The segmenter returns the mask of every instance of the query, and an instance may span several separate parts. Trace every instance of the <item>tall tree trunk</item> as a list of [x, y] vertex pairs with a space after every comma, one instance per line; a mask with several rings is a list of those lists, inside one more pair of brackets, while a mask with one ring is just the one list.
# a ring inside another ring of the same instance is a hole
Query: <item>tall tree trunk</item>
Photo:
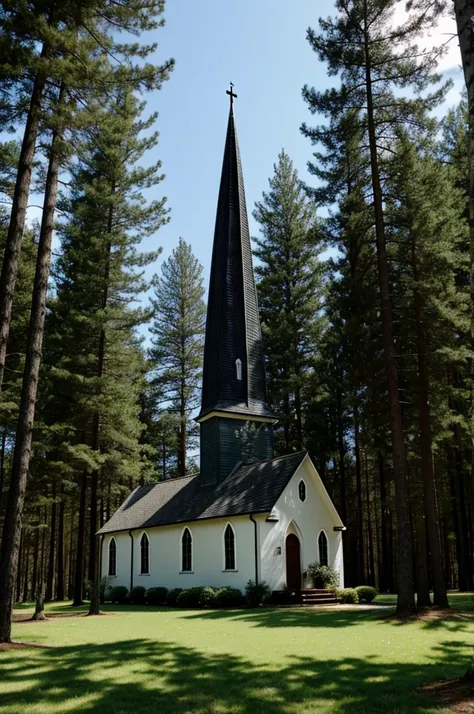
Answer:
[[353, 411], [354, 417], [354, 442], [355, 460], [356, 482], [357, 512], [357, 529], [358, 535], [357, 560], [358, 582], [365, 582], [364, 567], [364, 538], [363, 517], [362, 494], [361, 462], [360, 457], [359, 426], [358, 410], [355, 406]]
[[[89, 550], [88, 579], [93, 584], [96, 574], [96, 542], [97, 520], [97, 497], [98, 479], [99, 473], [97, 469], [93, 470], [91, 477], [90, 515], [89, 524]], [[108, 301], [110, 266], [111, 240], [109, 236], [107, 243], [104, 270], [104, 284], [101, 307], [103, 311], [106, 309]], [[103, 325], [100, 330], [97, 366], [97, 376], [99, 380], [99, 385], [103, 375], [105, 361], [106, 341], [106, 335], [105, 328]], [[100, 452], [100, 415], [98, 412], [94, 415], [93, 422], [92, 447], [94, 451]], [[107, 234], [111, 236], [113, 228], [113, 206], [110, 204], [107, 219]], [[115, 192], [115, 185], [111, 184], [111, 191], [113, 195]]]
[[23, 589], [22, 602], [24, 603], [28, 601], [29, 579], [29, 557], [30, 553], [29, 542], [27, 541], [25, 554], [24, 559], [24, 566], [23, 585]]
[[68, 576], [67, 595], [67, 599], [72, 599], [74, 590], [74, 575], [75, 571], [74, 552], [74, 509], [71, 505], [70, 533], [69, 540]]
[[[39, 372], [41, 362], [47, 293], [50, 269], [52, 240], [54, 225], [54, 216], [57, 199], [58, 179], [61, 157], [62, 136], [60, 129], [54, 128], [52, 136], [37, 257], [24, 373], [23, 379], [18, 423], [13, 460], [11, 482], [4, 524], [1, 556], [0, 561], [0, 642], [11, 642], [11, 621], [13, 586], [17, 565], [22, 514], [31, 453], [31, 449]], [[62, 83], [58, 99], [58, 108], [64, 104], [65, 96], [65, 88]]]
[[413, 581], [413, 562], [412, 539], [408, 502], [408, 483], [402, 412], [399, 395], [398, 370], [394, 343], [393, 326], [393, 318], [387, 257], [382, 194], [379, 170], [373, 102], [369, 34], [367, 22], [367, 12], [365, 6], [365, 30], [364, 43], [366, 74], [366, 94], [368, 131], [374, 207], [375, 228], [384, 348], [384, 352], [388, 394], [397, 516], [397, 549], [398, 553], [397, 586], [397, 615], [411, 614], [416, 610]]
[[16, 577], [16, 590], [15, 601], [19, 602], [21, 598], [21, 571], [23, 562], [24, 540], [25, 540], [23, 531], [20, 535], [20, 540], [18, 556], [18, 563]]
[[[19, 159], [9, 226], [7, 234], [0, 278], [0, 392], [2, 387], [11, 319], [13, 299], [26, 216], [30, 187], [35, 148], [42, 108], [42, 100], [47, 79], [45, 72], [38, 72], [34, 81]], [[51, 48], [44, 43], [41, 54], [41, 58], [46, 61], [51, 55]]]
[[6, 435], [6, 430], [3, 428], [2, 433], [0, 451], [0, 516], [2, 511], [3, 493], [5, 482], [5, 457]]
[[56, 481], [53, 477], [52, 488], [51, 522], [50, 531], [50, 542], [48, 564], [45, 594], [45, 601], [48, 602], [52, 600], [54, 595], [55, 555], [56, 541], [56, 512], [57, 508], [56, 503]]
[[378, 463], [380, 490], [381, 512], [381, 562], [379, 570], [379, 586], [381, 592], [390, 592], [392, 587], [392, 578], [393, 566], [389, 554], [390, 550], [389, 545], [388, 520], [387, 516], [389, 508], [387, 500], [385, 473], [385, 467], [383, 454], [379, 452], [378, 457]]
[[341, 391], [338, 387], [337, 392], [337, 432], [339, 459], [339, 474], [340, 496], [340, 512], [341, 518], [344, 524], [347, 524], [347, 508], [346, 485], [345, 452], [344, 436], [342, 414], [342, 398]]
[[442, 554], [438, 527], [432, 447], [429, 376], [427, 360], [426, 340], [424, 322], [424, 302], [417, 286], [419, 279], [415, 241], [412, 239], [412, 271], [415, 284], [414, 297], [419, 388], [419, 401], [418, 408], [420, 435], [420, 451], [423, 482], [423, 496], [426, 531], [434, 590], [433, 602], [437, 607], [449, 608], [442, 564]]
[[80, 497], [78, 521], [76, 549], [76, 557], [74, 581], [74, 589], [73, 606], [79, 606], [83, 604], [84, 567], [85, 524], [86, 512], [87, 482], [87, 475], [84, 471], [81, 476], [80, 491]]
[[31, 590], [32, 598], [34, 598], [36, 593], [38, 576], [39, 547], [40, 543], [40, 521], [39, 508], [38, 511], [38, 521], [37, 526], [35, 531], [35, 535], [33, 553], [33, 564], [32, 579]]
[[366, 499], [367, 515], [367, 529], [368, 553], [367, 584], [375, 587], [375, 568], [374, 545], [374, 540], [371, 515], [369, 479], [369, 472], [367, 455], [365, 452]]
[[56, 569], [56, 600], [61, 601], [65, 599], [64, 586], [64, 511], [65, 507], [63, 494], [61, 492], [61, 499], [59, 505], [58, 534]]
[[417, 607], [431, 607], [429, 574], [428, 550], [426, 528], [426, 523], [423, 511], [416, 503], [414, 516], [415, 522], [415, 533], [417, 549], [416, 577], [415, 578], [417, 594]]

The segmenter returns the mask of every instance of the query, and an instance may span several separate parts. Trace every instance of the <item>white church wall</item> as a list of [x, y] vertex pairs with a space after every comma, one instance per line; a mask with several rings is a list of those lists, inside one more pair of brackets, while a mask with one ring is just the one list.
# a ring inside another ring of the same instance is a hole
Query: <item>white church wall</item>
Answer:
[[[267, 582], [272, 590], [282, 590], [286, 585], [286, 565], [285, 542], [286, 536], [291, 532], [296, 534], [300, 541], [302, 571], [306, 570], [309, 563], [319, 561], [318, 538], [322, 529], [328, 538], [328, 563], [338, 571], [340, 576], [340, 586], [343, 587], [344, 582], [342, 548], [342, 533], [333, 531], [333, 527], [341, 525], [340, 520], [328, 505], [316, 472], [310, 461], [306, 459], [293, 476], [281, 495], [272, 511], [272, 515], [278, 518], [277, 522], [262, 521], [260, 528], [261, 570], [263, 580]], [[301, 479], [306, 484], [306, 501], [300, 501], [298, 489]]]
[[[239, 588], [244, 592], [247, 581], [255, 578], [254, 543], [254, 525], [246, 515], [233, 518], [214, 519], [183, 524], [146, 529], [149, 540], [150, 574], [141, 574], [140, 542], [144, 529], [139, 529], [132, 531], [134, 546], [133, 586], [139, 585], [148, 588], [158, 586], [164, 586], [168, 588], [185, 588], [202, 585], [221, 586], [227, 585]], [[130, 589], [130, 548], [131, 538], [127, 532], [116, 534], [117, 558], [117, 577], [108, 579], [110, 585], [124, 585]], [[235, 531], [236, 557], [236, 571], [224, 570], [224, 531], [229, 522]], [[181, 536], [186, 526], [192, 533], [192, 572], [181, 572]], [[108, 544], [111, 538], [107, 535], [104, 540], [103, 563], [102, 571], [105, 576], [108, 571]]]

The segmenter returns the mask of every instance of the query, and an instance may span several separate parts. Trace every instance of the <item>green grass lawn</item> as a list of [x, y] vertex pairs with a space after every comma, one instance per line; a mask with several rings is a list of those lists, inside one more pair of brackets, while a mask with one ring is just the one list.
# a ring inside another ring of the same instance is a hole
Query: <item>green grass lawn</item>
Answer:
[[[162, 608], [114, 607], [108, 616], [53, 618], [46, 622], [14, 624], [14, 638], [46, 645], [49, 647], [0, 651], [0, 713], [23, 714], [92, 712], [104, 714], [322, 714], [366, 714], [370, 712], [397, 714], [441, 714], [433, 702], [412, 690], [426, 682], [460, 676], [472, 656], [474, 641], [474, 619], [448, 619], [443, 621], [399, 623], [384, 618], [389, 610], [348, 610], [271, 609], [222, 611], [188, 611]], [[452, 604], [473, 615], [474, 596], [452, 595]], [[50, 608], [57, 611], [72, 610], [63, 604]]]

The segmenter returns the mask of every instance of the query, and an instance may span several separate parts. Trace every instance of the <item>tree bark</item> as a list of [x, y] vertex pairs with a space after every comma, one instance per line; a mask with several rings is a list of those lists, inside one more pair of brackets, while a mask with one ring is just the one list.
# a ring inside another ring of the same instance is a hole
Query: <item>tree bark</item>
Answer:
[[418, 410], [420, 434], [420, 450], [423, 485], [423, 497], [426, 531], [434, 591], [433, 601], [436, 606], [444, 608], [449, 608], [442, 564], [442, 555], [437, 518], [434, 469], [433, 465], [430, 402], [430, 391], [424, 319], [424, 303], [423, 298], [418, 288], [419, 276], [416, 254], [416, 248], [414, 238], [412, 244], [412, 273], [415, 284], [414, 295], [417, 355], [419, 386], [419, 406]]
[[[102, 614], [100, 608], [100, 575], [99, 564], [100, 558], [96, 558], [96, 567], [95, 574], [92, 587], [90, 605], [88, 613], [89, 616], [94, 615], [98, 615]], [[96, 535], [96, 539], [100, 538]]]
[[365, 454], [366, 497], [367, 517], [367, 526], [368, 556], [367, 560], [368, 564], [367, 573], [367, 584], [375, 587], [375, 568], [374, 545], [374, 540], [372, 524], [370, 501], [369, 478], [369, 472], [367, 454]]
[[0, 516], [2, 511], [3, 493], [4, 486], [5, 482], [5, 457], [6, 435], [6, 430], [3, 428], [2, 433], [0, 452]]
[[32, 598], [35, 597], [37, 587], [38, 571], [39, 549], [40, 539], [39, 534], [39, 530], [40, 516], [38, 512], [38, 523], [36, 528], [35, 535], [33, 553], [33, 564], [32, 577], [31, 592]]
[[24, 560], [23, 588], [22, 602], [24, 603], [28, 601], [29, 579], [29, 559], [30, 553], [29, 542], [27, 542], [25, 555]]
[[378, 465], [380, 489], [381, 513], [381, 545], [382, 561], [380, 566], [379, 579], [380, 592], [391, 592], [392, 586], [392, 574], [393, 568], [389, 554], [389, 538], [387, 518], [388, 508], [385, 475], [385, 467], [383, 454], [379, 452], [378, 459]]
[[[474, 5], [472, 0], [454, 0], [454, 8], [463, 70], [467, 92], [468, 116], [468, 161], [469, 183], [469, 208], [468, 212], [470, 235], [470, 266], [471, 306], [471, 350], [474, 344]], [[471, 422], [470, 426], [471, 446], [471, 481], [474, 477], [474, 387], [471, 387]], [[466, 572], [469, 589], [473, 588], [472, 556], [474, 556], [472, 540], [468, 539], [465, 543], [469, 560], [469, 566]], [[461, 521], [463, 518], [463, 510], [465, 506], [460, 497]], [[471, 360], [471, 380], [474, 375], [474, 360]]]
[[35, 611], [31, 619], [36, 621], [37, 620], [45, 620], [46, 618], [44, 611], [44, 582], [40, 581], [37, 591], [35, 595]]
[[64, 584], [64, 512], [65, 506], [62, 494], [59, 506], [58, 533], [56, 569], [56, 600], [61, 601], [65, 599]]
[[80, 490], [80, 497], [78, 521], [77, 534], [75, 571], [74, 582], [74, 587], [73, 606], [79, 606], [83, 604], [84, 567], [85, 524], [86, 510], [87, 482], [87, 474], [84, 472], [81, 477]]
[[394, 342], [392, 302], [390, 295], [390, 284], [387, 258], [382, 193], [380, 179], [375, 126], [372, 84], [369, 33], [367, 22], [367, 13], [365, 13], [364, 44], [366, 72], [366, 93], [368, 132], [374, 207], [375, 229], [383, 335], [385, 365], [387, 381], [388, 395], [397, 517], [397, 548], [398, 552], [397, 587], [397, 614], [404, 615], [411, 614], [416, 611], [413, 581], [413, 562], [412, 537], [408, 503], [408, 484], [402, 413], [399, 394], [398, 370]]
[[[97, 497], [98, 479], [99, 473], [97, 469], [94, 469], [91, 479], [90, 516], [88, 578], [91, 583], [94, 583], [96, 570], [96, 542], [97, 520]], [[110, 237], [113, 229], [113, 206], [110, 204], [107, 219], [107, 233], [109, 237], [107, 241], [104, 270], [104, 282], [101, 308], [105, 311], [108, 301], [110, 267], [111, 241]], [[105, 328], [103, 325], [100, 330], [97, 366], [97, 376], [100, 380], [103, 376], [105, 360], [106, 344], [106, 335]], [[98, 412], [94, 415], [93, 424], [92, 447], [95, 452], [100, 452], [100, 415]], [[112, 182], [111, 189], [113, 195], [115, 192], [115, 186]]]
[[337, 420], [339, 463], [339, 474], [340, 496], [340, 513], [343, 524], [347, 524], [347, 508], [346, 485], [345, 452], [344, 436], [342, 416], [342, 398], [341, 391], [338, 387], [337, 392]]
[[46, 581], [45, 600], [47, 602], [52, 601], [54, 593], [55, 557], [56, 535], [56, 483], [53, 477], [52, 490], [51, 519], [49, 553], [47, 575]]
[[[0, 561], [0, 642], [11, 642], [11, 617], [13, 602], [13, 586], [17, 567], [22, 515], [30, 460], [38, 381], [41, 361], [47, 293], [51, 258], [51, 250], [61, 154], [62, 137], [59, 128], [53, 130], [46, 183], [44, 203], [36, 266], [24, 373], [23, 377], [18, 424], [13, 459], [12, 473], [3, 531], [2, 550]], [[65, 97], [65, 88], [63, 84], [59, 93], [58, 106], [63, 105]]]
[[[47, 78], [45, 72], [38, 72], [34, 81], [26, 123], [21, 148], [13, 197], [10, 221], [7, 234], [0, 280], [0, 392], [2, 387], [11, 319], [13, 299], [26, 216], [30, 187], [35, 148], [42, 108], [42, 100]], [[45, 60], [51, 56], [51, 48], [44, 43], [40, 57]]]
[[429, 580], [428, 548], [427, 544], [426, 525], [424, 515], [421, 508], [417, 507], [414, 515], [415, 525], [415, 531], [417, 551], [416, 578], [415, 577], [417, 596], [417, 607], [431, 607], [431, 602]]
[[353, 411], [354, 419], [354, 443], [355, 459], [356, 481], [357, 509], [357, 531], [358, 535], [357, 560], [358, 582], [361, 583], [365, 582], [364, 565], [364, 538], [363, 517], [362, 494], [361, 462], [360, 457], [359, 428], [358, 409], [355, 406]]
[[20, 540], [18, 556], [18, 562], [16, 578], [16, 590], [15, 601], [19, 602], [21, 598], [21, 572], [23, 560], [24, 540], [24, 534], [22, 531], [20, 535]]

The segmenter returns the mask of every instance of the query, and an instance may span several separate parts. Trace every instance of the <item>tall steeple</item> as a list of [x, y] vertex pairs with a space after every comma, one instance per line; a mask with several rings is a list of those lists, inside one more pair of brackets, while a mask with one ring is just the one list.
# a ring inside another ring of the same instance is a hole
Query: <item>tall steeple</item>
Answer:
[[215, 227], [210, 280], [205, 343], [201, 410], [197, 419], [201, 425], [201, 481], [205, 485], [222, 481], [239, 462], [269, 458], [273, 455], [271, 423], [277, 420], [268, 403], [262, 342], [256, 287], [254, 275], [241, 162], [233, 109], [234, 91], [231, 83], [230, 96], [230, 107]]

